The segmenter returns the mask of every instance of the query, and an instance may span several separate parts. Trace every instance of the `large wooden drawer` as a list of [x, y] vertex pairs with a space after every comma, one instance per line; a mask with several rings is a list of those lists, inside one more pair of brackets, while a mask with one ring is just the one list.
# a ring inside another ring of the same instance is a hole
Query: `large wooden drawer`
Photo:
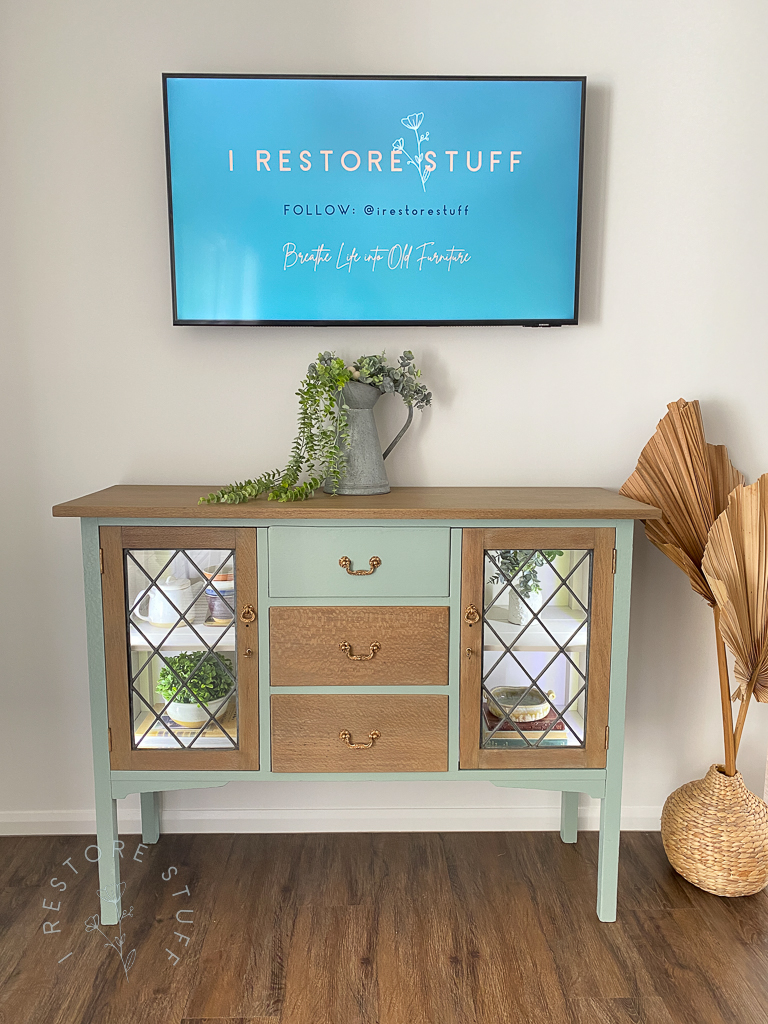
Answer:
[[[448, 765], [448, 695], [355, 695], [281, 694], [271, 696], [272, 770], [276, 772], [446, 772]], [[348, 730], [350, 743], [370, 743], [370, 732], [377, 731], [381, 734], [366, 749], [352, 749], [339, 735], [344, 730]]]
[[273, 607], [270, 611], [270, 678], [272, 686], [333, 685], [448, 685], [449, 609], [445, 607], [373, 607]]
[[[308, 527], [278, 526], [269, 528], [269, 590], [272, 597], [307, 597], [378, 598], [447, 597], [449, 593], [450, 530], [446, 528], [350, 527]], [[380, 564], [370, 572], [371, 558], [380, 559]], [[344, 557], [350, 560], [349, 571], [339, 563]]]

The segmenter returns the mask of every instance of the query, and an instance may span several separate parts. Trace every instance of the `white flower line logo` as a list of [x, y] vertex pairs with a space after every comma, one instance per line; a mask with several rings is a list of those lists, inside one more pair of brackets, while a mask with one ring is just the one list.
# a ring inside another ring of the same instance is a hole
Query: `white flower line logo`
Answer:
[[418, 112], [401, 119], [401, 123], [406, 127], [414, 131], [416, 139], [416, 154], [414, 158], [406, 151], [404, 138], [399, 138], [392, 143], [392, 151], [396, 153], [402, 153], [406, 156], [408, 163], [412, 164], [416, 169], [421, 181], [423, 191], [426, 192], [426, 183], [431, 171], [423, 166], [424, 162], [424, 156], [421, 151], [421, 142], [429, 140], [429, 132], [418, 134], [424, 117], [424, 112]]
[[[85, 922], [85, 932], [98, 931], [106, 941], [104, 946], [113, 948], [119, 954], [126, 978], [128, 981], [128, 972], [133, 965], [136, 955], [136, 948], [132, 949], [125, 957], [123, 953], [123, 948], [125, 941], [125, 937], [122, 932], [122, 918], [133, 916], [133, 905], [128, 912], [124, 909], [118, 922], [119, 934], [112, 940], [100, 929], [100, 918], [98, 914], [94, 915]], [[103, 902], [116, 904], [120, 901], [125, 889], [126, 883], [122, 882], [116, 887], [109, 887], [96, 892]]]

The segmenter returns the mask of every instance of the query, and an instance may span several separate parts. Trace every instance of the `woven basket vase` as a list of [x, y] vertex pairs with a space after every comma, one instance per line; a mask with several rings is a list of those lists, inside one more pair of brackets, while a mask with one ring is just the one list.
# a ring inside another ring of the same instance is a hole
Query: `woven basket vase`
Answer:
[[708, 892], [723, 896], [740, 896], [756, 894], [768, 884], [768, 804], [747, 789], [739, 772], [732, 777], [726, 776], [722, 765], [712, 765], [704, 778], [683, 785], [668, 797], [662, 812], [661, 831], [664, 848], [673, 868], [690, 882]]

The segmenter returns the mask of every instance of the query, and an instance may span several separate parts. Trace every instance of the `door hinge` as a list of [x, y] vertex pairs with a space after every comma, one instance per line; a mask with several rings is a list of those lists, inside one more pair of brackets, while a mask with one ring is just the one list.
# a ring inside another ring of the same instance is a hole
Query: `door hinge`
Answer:
[[111, 728], [108, 727], [108, 749], [111, 753], [112, 749], [112, 737]]
[[102, 575], [104, 572], [104, 563], [103, 548], [99, 548], [99, 557], [100, 571]]
[[609, 737], [610, 727], [606, 724], [605, 731], [605, 749], [607, 750], [609, 747]]
[[612, 554], [612, 573], [616, 575], [617, 565], [617, 549], [614, 548]]

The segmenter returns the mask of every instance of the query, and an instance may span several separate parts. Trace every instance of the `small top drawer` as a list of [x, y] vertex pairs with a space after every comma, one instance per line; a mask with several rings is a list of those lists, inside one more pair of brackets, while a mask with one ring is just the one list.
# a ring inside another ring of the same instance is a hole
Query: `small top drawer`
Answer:
[[348, 597], [357, 599], [391, 597], [449, 597], [449, 568], [450, 530], [446, 528], [348, 527], [310, 527], [278, 526], [269, 528], [269, 589], [271, 597]]

